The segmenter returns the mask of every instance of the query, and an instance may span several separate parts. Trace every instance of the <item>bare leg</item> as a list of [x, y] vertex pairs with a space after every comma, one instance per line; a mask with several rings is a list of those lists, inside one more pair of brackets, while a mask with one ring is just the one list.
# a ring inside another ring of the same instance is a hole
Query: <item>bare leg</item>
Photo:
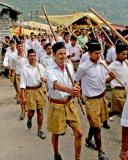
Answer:
[[81, 128], [76, 128], [78, 129], [73, 129], [73, 130], [75, 137], [74, 145], [75, 147], [75, 160], [80, 160], [80, 156], [82, 143], [82, 132]]
[[43, 109], [37, 109], [37, 120], [38, 126], [38, 130], [41, 130], [42, 129], [43, 117]]
[[51, 141], [53, 146], [54, 152], [55, 154], [59, 154], [58, 145], [59, 135], [55, 134], [52, 134]]

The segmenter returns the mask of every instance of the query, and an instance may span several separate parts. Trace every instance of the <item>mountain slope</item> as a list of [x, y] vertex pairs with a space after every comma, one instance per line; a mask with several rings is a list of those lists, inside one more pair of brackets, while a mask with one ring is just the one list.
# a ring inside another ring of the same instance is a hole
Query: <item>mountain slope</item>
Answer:
[[29, 14], [27, 13], [31, 11], [37, 11], [35, 10], [41, 11], [40, 14], [42, 14], [41, 7], [43, 3], [44, 5], [48, 11], [49, 14], [67, 14], [73, 12], [80, 11], [87, 12], [89, 7], [95, 8], [103, 17], [110, 21], [114, 23], [128, 25], [128, 0], [83, 0], [60, 0], [21, 0], [2, 0], [5, 2], [14, 6], [20, 10], [25, 16]]

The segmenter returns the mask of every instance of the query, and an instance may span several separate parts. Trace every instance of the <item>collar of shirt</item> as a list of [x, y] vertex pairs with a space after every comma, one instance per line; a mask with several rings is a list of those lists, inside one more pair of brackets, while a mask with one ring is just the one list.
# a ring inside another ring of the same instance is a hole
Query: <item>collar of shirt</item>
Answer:
[[18, 59], [26, 58], [25, 55], [21, 56], [17, 54], [18, 55], [16, 55]]
[[122, 64], [119, 60], [115, 60], [115, 64], [118, 65], [122, 65], [123, 63], [122, 61]]
[[43, 56], [45, 57], [43, 58], [48, 58], [52, 57], [52, 53], [51, 55], [48, 55], [45, 51]]
[[97, 61], [97, 63], [93, 63], [90, 58], [88, 59], [90, 64], [94, 65], [98, 65], [101, 64], [100, 60]]
[[33, 68], [37, 67], [38, 64], [37, 63], [35, 67], [34, 67], [31, 65], [30, 65], [29, 61], [26, 65], [26, 67], [29, 67], [33, 69]]
[[53, 68], [57, 68], [62, 71], [64, 71], [65, 67], [65, 63], [64, 66], [61, 67], [60, 65], [59, 67], [55, 61], [54, 59], [53, 62], [52, 66]]

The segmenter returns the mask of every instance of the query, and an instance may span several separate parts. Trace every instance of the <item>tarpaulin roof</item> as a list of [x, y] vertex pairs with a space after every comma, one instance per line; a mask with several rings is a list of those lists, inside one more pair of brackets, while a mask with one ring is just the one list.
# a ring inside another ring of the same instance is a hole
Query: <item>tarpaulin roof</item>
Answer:
[[[92, 13], [90, 12], [84, 12], [86, 13], [81, 12], [77, 12], [72, 14], [66, 15], [50, 15], [48, 16], [50, 20], [52, 23], [52, 24], [57, 25], [61, 26], [59, 25], [64, 25], [68, 26], [78, 20], [84, 17], [88, 17], [96, 22], [97, 23], [102, 24], [104, 23]], [[40, 16], [41, 18], [46, 19], [46, 17], [44, 16]]]
[[[29, 21], [28, 24], [31, 28], [39, 28], [47, 31], [50, 30], [50, 29], [48, 24], [40, 23], [33, 21]], [[53, 30], [57, 30], [57, 27], [53, 26], [52, 25]]]

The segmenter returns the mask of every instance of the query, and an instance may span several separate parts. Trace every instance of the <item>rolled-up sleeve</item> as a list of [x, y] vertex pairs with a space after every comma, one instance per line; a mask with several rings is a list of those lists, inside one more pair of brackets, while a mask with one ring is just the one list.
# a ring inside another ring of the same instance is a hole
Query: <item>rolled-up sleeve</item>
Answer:
[[48, 67], [47, 69], [46, 67], [45, 74], [47, 78], [48, 82], [49, 89], [50, 88], [54, 89], [54, 85], [53, 87], [55, 81], [57, 81], [58, 80], [56, 76], [55, 76], [52, 68]]
[[11, 57], [10, 60], [10, 69], [15, 69], [15, 61], [13, 57]]
[[3, 66], [6, 67], [8, 66], [8, 52], [6, 52], [5, 55], [3, 62]]
[[25, 70], [23, 68], [21, 71], [20, 78], [21, 76], [20, 88], [22, 89], [26, 89], [26, 81]]
[[83, 64], [82, 64], [78, 66], [78, 69], [75, 75], [75, 80], [76, 82], [80, 81], [85, 73], [84, 72]]

